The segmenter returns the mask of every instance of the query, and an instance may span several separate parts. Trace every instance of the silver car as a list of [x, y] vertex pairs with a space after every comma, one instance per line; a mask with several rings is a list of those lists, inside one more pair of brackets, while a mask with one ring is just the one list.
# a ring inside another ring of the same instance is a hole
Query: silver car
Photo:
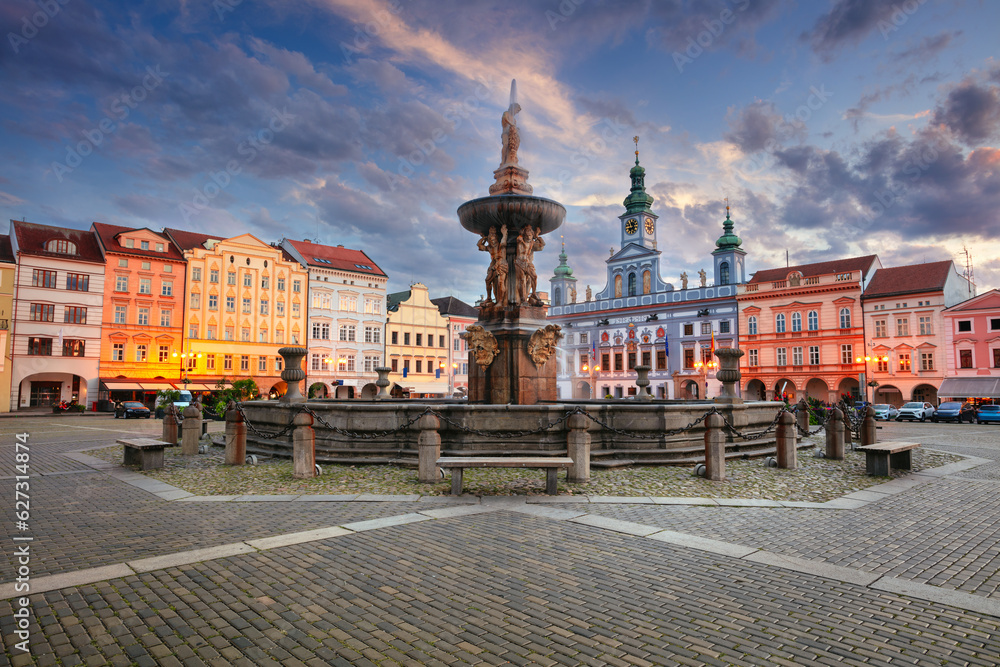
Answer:
[[882, 420], [886, 421], [894, 419], [899, 415], [899, 410], [894, 406], [890, 404], [873, 404], [874, 414], [874, 418], [877, 420]]
[[903, 405], [895, 421], [909, 420], [922, 422], [934, 415], [935, 409], [931, 403], [927, 402], [910, 402]]

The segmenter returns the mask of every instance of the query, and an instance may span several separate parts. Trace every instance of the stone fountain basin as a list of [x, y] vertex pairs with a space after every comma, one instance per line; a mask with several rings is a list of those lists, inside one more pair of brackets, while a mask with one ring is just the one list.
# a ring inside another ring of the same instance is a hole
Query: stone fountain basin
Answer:
[[517, 232], [528, 226], [539, 228], [542, 235], [555, 230], [562, 224], [566, 214], [565, 208], [559, 203], [549, 199], [531, 196], [511, 194], [512, 195], [496, 195], [467, 201], [459, 207], [457, 212], [462, 226], [466, 229], [480, 235], [488, 233], [490, 228], [507, 224], [508, 233]]

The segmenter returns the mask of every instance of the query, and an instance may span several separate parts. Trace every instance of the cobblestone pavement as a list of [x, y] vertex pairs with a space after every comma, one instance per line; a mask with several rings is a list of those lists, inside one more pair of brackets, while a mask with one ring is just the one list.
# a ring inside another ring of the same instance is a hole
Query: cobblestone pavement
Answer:
[[[17, 598], [0, 600], [0, 629], [11, 664], [164, 665], [348, 665], [581, 664], [610, 665], [997, 664], [1000, 653], [1000, 485], [991, 463], [950, 477], [925, 477], [914, 487], [853, 510], [677, 506], [611, 502], [530, 504], [514, 498], [431, 502], [171, 502], [94, 470], [61, 454], [114, 440], [116, 430], [156, 433], [159, 422], [59, 421], [0, 423], [0, 476], [12, 468], [12, 432], [32, 432], [32, 510], [31, 577], [110, 565], [202, 547], [252, 543], [243, 553], [133, 569], [30, 595], [30, 655], [15, 649]], [[906, 439], [1000, 462], [1000, 431], [993, 427], [891, 423], [880, 437]], [[341, 525], [340, 533], [270, 545], [256, 538]], [[14, 579], [11, 519], [6, 512], [3, 583]], [[682, 547], [660, 529], [676, 531], [692, 543]], [[931, 584], [909, 592], [907, 581]], [[646, 525], [615, 523], [613, 517]]]

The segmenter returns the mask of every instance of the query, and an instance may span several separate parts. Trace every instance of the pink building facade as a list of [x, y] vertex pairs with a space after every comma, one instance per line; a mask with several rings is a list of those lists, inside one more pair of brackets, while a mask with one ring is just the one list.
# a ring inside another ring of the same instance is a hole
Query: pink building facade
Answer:
[[995, 289], [943, 310], [948, 378], [939, 391], [940, 396], [953, 399], [996, 401], [1000, 398], [1000, 290]]

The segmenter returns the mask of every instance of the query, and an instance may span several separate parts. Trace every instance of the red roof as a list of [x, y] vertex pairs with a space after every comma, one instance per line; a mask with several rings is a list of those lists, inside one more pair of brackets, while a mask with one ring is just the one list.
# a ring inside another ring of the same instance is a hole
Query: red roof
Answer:
[[212, 240], [221, 241], [226, 237], [204, 234], [169, 228], [165, 228], [164, 232], [177, 246], [182, 251], [189, 250], [195, 248], [204, 248], [205, 241]]
[[[91, 227], [96, 233], [105, 251], [146, 257], [184, 261], [183, 255], [165, 234], [156, 232], [147, 228], [135, 228], [94, 222]], [[166, 252], [157, 252], [153, 250], [144, 250], [140, 248], [128, 248], [121, 244], [116, 237], [123, 232], [135, 231], [139, 229], [145, 229], [164, 238], [166, 243]]]
[[760, 270], [754, 274], [749, 282], [749, 284], [785, 280], [790, 273], [797, 271], [806, 277], [861, 271], [863, 277], [877, 260], [877, 254], [867, 256], [829, 261], [774, 269]]
[[[103, 255], [95, 234], [89, 230], [81, 230], [44, 225], [15, 220], [11, 220], [11, 225], [16, 238], [19, 253], [30, 255], [100, 263], [104, 263]], [[76, 254], [67, 254], [45, 250], [45, 246], [50, 240], [68, 240], [76, 246]]]
[[332, 246], [317, 244], [307, 241], [297, 241], [286, 239], [302, 256], [308, 265], [320, 268], [329, 268], [381, 276], [387, 276], [363, 251], [345, 248], [341, 246]]
[[946, 281], [953, 270], [953, 264], [951, 260], [899, 267], [881, 268], [876, 271], [863, 296], [869, 298], [901, 294], [940, 291], [944, 289]]

